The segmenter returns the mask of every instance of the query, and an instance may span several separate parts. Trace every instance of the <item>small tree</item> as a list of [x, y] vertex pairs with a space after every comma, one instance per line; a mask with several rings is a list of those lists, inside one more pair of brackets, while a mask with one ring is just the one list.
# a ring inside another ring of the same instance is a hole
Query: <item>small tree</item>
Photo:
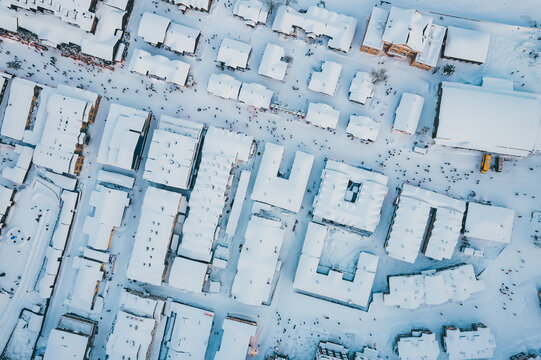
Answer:
[[279, 0], [264, 0], [264, 4], [265, 4], [268, 10], [269, 14], [273, 12], [280, 4], [281, 1]]
[[376, 84], [386, 81], [388, 78], [388, 77], [386, 69], [382, 68], [378, 70], [374, 69], [371, 70], [371, 74], [373, 83]]
[[455, 70], [455, 66], [451, 64], [446, 64], [443, 68], [443, 75], [446, 76], [450, 76], [454, 74]]

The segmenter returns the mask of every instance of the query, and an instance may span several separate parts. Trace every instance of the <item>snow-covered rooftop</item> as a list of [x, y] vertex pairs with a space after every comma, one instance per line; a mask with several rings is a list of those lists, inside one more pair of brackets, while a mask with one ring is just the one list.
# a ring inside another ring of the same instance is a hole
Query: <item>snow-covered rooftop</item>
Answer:
[[312, 73], [310, 81], [308, 85], [308, 89], [325, 94], [332, 96], [334, 95], [336, 88], [342, 69], [342, 65], [332, 61], [324, 61], [321, 67], [321, 71], [315, 71]]
[[485, 289], [485, 284], [483, 280], [477, 280], [474, 269], [471, 264], [467, 264], [436, 271], [427, 271], [423, 273], [414, 275], [403, 275], [389, 276], [389, 293], [384, 295], [384, 303], [388, 306], [397, 306], [404, 309], [415, 309], [422, 305], [439, 305], [451, 301], [463, 301], [468, 299], [472, 295]]
[[73, 263], [73, 268], [77, 270], [77, 275], [71, 298], [70, 305], [72, 307], [89, 313], [93, 308], [96, 291], [99, 282], [103, 279], [104, 273], [102, 270], [102, 263], [90, 260], [82, 257], [77, 257]]
[[13, 77], [9, 83], [9, 95], [3, 117], [0, 134], [18, 140], [23, 140], [25, 133], [25, 129], [28, 117], [30, 112], [33, 99], [35, 93], [35, 89], [38, 85], [37, 83], [18, 77]]
[[450, 360], [484, 359], [493, 358], [496, 346], [496, 343], [493, 335], [488, 327], [481, 325], [479, 325], [470, 330], [463, 331], [454, 327], [446, 327], [443, 338], [444, 348], [445, 348]]
[[505, 244], [509, 244], [511, 240], [515, 215], [515, 210], [498, 206], [488, 205], [470, 202], [466, 214], [465, 228], [464, 233], [467, 238], [477, 239], [491, 241]]
[[430, 27], [430, 31], [426, 41], [426, 44], [423, 50], [415, 57], [415, 61], [429, 66], [431, 67], [435, 67], [440, 55], [443, 42], [446, 32], [446, 28], [440, 25], [432, 24]]
[[285, 54], [284, 48], [275, 44], [268, 43], [265, 48], [261, 62], [259, 67], [258, 74], [282, 81], [284, 80], [288, 64], [282, 60]]
[[217, 57], [217, 61], [223, 63], [227, 66], [235, 69], [238, 68], [247, 68], [248, 64], [248, 61], [252, 48], [251, 44], [228, 38], [224, 38], [220, 46]]
[[268, 10], [267, 6], [262, 1], [256, 0], [237, 0], [233, 10], [233, 14], [245, 20], [249, 25], [254, 26], [259, 23], [264, 24], [266, 23], [268, 14]]
[[186, 257], [176, 257], [174, 258], [170, 273], [168, 283], [171, 286], [179, 289], [196, 293], [201, 293], [207, 274], [209, 265], [205, 263], [185, 258]]
[[157, 285], [161, 284], [165, 265], [164, 263], [172, 234], [174, 224], [182, 198], [181, 194], [149, 186], [146, 191], [142, 206], [140, 212], [140, 216], [134, 243], [126, 276], [130, 279]]
[[374, 83], [372, 77], [372, 75], [366, 72], [357, 72], [352, 80], [349, 90], [349, 100], [362, 104], [366, 104], [367, 100], [373, 96], [374, 90]]
[[257, 326], [247, 322], [242, 322], [234, 319], [226, 318], [222, 324], [223, 334], [219, 350], [215, 354], [214, 360], [245, 360], [247, 356], [249, 343], [252, 337], [256, 335]]
[[357, 22], [356, 18], [337, 13], [317, 6], [310, 6], [306, 13], [301, 13], [288, 6], [283, 5], [278, 8], [271, 30], [286, 34], [293, 34], [296, 27], [302, 28], [310, 37], [315, 37], [323, 35], [329, 37], [328, 47], [346, 52], [349, 51], [355, 33]]
[[166, 355], [168, 360], [204, 360], [206, 349], [208, 344], [214, 317], [214, 313], [209, 311], [175, 302], [168, 302], [165, 307], [165, 315], [169, 317], [170, 326], [168, 331], [164, 334], [164, 344], [167, 349]]
[[157, 183], [181, 189], [188, 189], [191, 183], [194, 163], [198, 153], [199, 145], [202, 134], [203, 128], [201, 124], [186, 120], [165, 116], [161, 116], [157, 129], [154, 130], [147, 157], [143, 177], [147, 180]]
[[190, 8], [202, 11], [207, 11], [207, 13], [210, 9], [211, 4], [211, 0], [171, 0], [171, 2], [179, 6], [184, 9], [189, 8]]
[[424, 98], [416, 94], [408, 93], [403, 93], [399, 104], [396, 110], [396, 115], [393, 127], [395, 130], [403, 132], [407, 134], [415, 134], [422, 111], [424, 103]]
[[327, 220], [353, 228], [370, 232], [374, 232], [379, 222], [383, 201], [387, 193], [387, 176], [336, 161], [328, 160], [322, 174], [322, 180], [313, 204], [313, 213], [314, 217]]
[[329, 231], [329, 227], [314, 222], [310, 222], [307, 229], [302, 250], [293, 284], [293, 288], [297, 291], [313, 296], [339, 302], [345, 304], [363, 308], [367, 307], [371, 296], [372, 286], [375, 276], [379, 260], [379, 257], [365, 252], [360, 252], [353, 280], [350, 281], [343, 278], [343, 273], [330, 268], [328, 275], [318, 272], [318, 267], [325, 240]]
[[148, 52], [140, 49], [135, 49], [129, 64], [129, 69], [140, 74], [154, 76], [165, 81], [171, 82], [181, 86], [185, 86], [190, 67], [189, 63], [177, 60], [173, 60], [161, 55], [152, 55]]
[[7, 167], [2, 170], [1, 174], [4, 178], [12, 181], [15, 183], [22, 184], [25, 179], [30, 167], [33, 155], [33, 148], [26, 146], [16, 144], [15, 147], [14, 152], [18, 154], [17, 161], [13, 167]]
[[172, 50], [176, 52], [183, 53], [194, 53], [195, 51], [200, 34], [200, 30], [172, 22], [171, 22], [165, 34], [164, 45]]
[[142, 14], [142, 15], [137, 32], [137, 35], [147, 42], [156, 45], [164, 42], [165, 35], [171, 21], [171, 20], [165, 17], [150, 12], [146, 12]]
[[112, 237], [112, 233], [116, 227], [120, 227], [125, 209], [129, 206], [130, 200], [127, 193], [121, 190], [113, 189], [99, 185], [90, 193], [89, 205], [94, 208], [93, 214], [85, 217], [82, 230], [83, 233], [88, 235], [88, 246], [100, 250], [107, 250], [109, 246]]
[[150, 116], [149, 112], [117, 104], [111, 104], [105, 125], [98, 153], [97, 161], [100, 163], [113, 166], [127, 170], [136, 169], [139, 163], [140, 153], [136, 153], [140, 144], [146, 136]]
[[464, 201], [452, 198], [448, 196], [407, 184], [403, 184], [399, 199], [386, 243], [385, 249], [389, 256], [410, 263], [415, 263], [422, 243], [424, 239], [427, 224], [431, 223], [432, 228], [427, 239], [428, 243], [425, 250], [425, 255], [438, 260], [451, 258], [459, 238], [466, 205]]
[[399, 338], [397, 342], [397, 349], [400, 360], [437, 360], [440, 353], [439, 345], [434, 333], [427, 331], [412, 331], [412, 335]]
[[314, 160], [314, 156], [300, 151], [296, 151], [293, 163], [287, 176], [279, 175], [280, 166], [284, 152], [284, 146], [266, 142], [265, 148], [250, 199], [273, 205], [295, 213], [299, 211], [304, 197], [308, 181]]
[[49, 337], [47, 341], [46, 349], [43, 360], [56, 360], [61, 359], [78, 360], [82, 360], [86, 358], [86, 352], [89, 340], [87, 336], [77, 334], [59, 329], [53, 329], [50, 333]]
[[239, 93], [238, 100], [248, 105], [253, 106], [257, 108], [264, 109], [268, 109], [270, 106], [272, 98], [274, 92], [266, 87], [260, 84], [256, 83], [247, 83], [243, 83]]
[[306, 117], [307, 122], [319, 127], [326, 129], [336, 129], [339, 119], [340, 111], [335, 109], [331, 106], [327, 104], [323, 103], [309, 103], [307, 112]]
[[372, 10], [365, 33], [362, 44], [364, 46], [379, 50], [383, 50], [383, 44], [382, 37], [385, 30], [387, 19], [389, 15], [389, 10], [379, 7], [374, 7]]
[[386, 25], [386, 27], [382, 36], [382, 40], [386, 43], [401, 45], [405, 45], [415, 52], [420, 52], [424, 49], [430, 32], [433, 19], [430, 17], [422, 15], [419, 11], [412, 9], [406, 9], [392, 6], [390, 10]]
[[281, 222], [252, 215], [248, 224], [245, 235], [245, 241], [241, 251], [237, 267], [237, 270], [231, 291], [232, 296], [238, 301], [248, 305], [258, 306], [269, 301], [274, 278], [277, 268], [280, 251], [285, 232]]
[[210, 127], [205, 136], [203, 143], [201, 159], [195, 184], [190, 196], [188, 205], [189, 209], [188, 215], [183, 226], [183, 231], [181, 243], [178, 249], [178, 254], [191, 258], [208, 262], [211, 258], [211, 252], [217, 226], [222, 215], [226, 200], [225, 196], [229, 183], [229, 179], [233, 164], [237, 161], [247, 161], [251, 155], [253, 142], [253, 137], [240, 133], [230, 131], [225, 129]]
[[499, 79], [483, 78], [483, 86], [448, 82], [441, 82], [441, 99], [435, 139], [436, 144], [515, 156], [526, 156], [541, 149], [541, 97], [536, 94], [513, 90], [513, 84], [511, 80], [507, 81]]
[[241, 86], [241, 82], [237, 80], [232, 76], [221, 73], [222, 74], [211, 74], [210, 78], [208, 83], [207, 90], [210, 94], [221, 97], [225, 99], [230, 99], [237, 100]]
[[351, 115], [346, 129], [346, 132], [357, 138], [374, 142], [377, 138], [379, 134], [381, 126], [381, 123], [367, 116]]
[[444, 56], [450, 58], [469, 61], [479, 63], [484, 63], [486, 60], [490, 43], [490, 33], [482, 31], [452, 26], [448, 27], [444, 51]]

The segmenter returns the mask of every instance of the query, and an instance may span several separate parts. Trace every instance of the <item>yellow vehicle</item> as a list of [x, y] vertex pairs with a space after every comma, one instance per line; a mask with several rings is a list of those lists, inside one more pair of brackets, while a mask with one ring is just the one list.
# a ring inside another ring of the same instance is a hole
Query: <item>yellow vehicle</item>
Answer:
[[482, 172], [480, 173], [487, 173], [489, 169], [490, 169], [492, 156], [489, 154], [484, 154], [482, 160], [481, 167], [480, 171]]

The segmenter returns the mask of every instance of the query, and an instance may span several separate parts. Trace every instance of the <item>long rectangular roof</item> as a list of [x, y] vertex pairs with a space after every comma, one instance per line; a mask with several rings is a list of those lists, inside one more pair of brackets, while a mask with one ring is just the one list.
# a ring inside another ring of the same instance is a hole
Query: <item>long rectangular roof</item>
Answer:
[[489, 78], [483, 78], [483, 86], [448, 82], [442, 82], [440, 109], [435, 139], [437, 144], [515, 156], [526, 156], [541, 149], [541, 96], [531, 93], [514, 91], [510, 80], [507, 85], [505, 80], [493, 81]]

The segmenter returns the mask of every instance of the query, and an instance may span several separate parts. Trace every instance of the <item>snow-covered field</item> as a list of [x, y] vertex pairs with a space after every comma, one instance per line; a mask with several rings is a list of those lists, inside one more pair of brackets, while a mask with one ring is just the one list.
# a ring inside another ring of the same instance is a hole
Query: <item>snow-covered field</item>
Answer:
[[[165, 285], [159, 287], [127, 281], [126, 272], [147, 181], [142, 178], [142, 166], [136, 174], [135, 188], [128, 192], [132, 201], [125, 214], [122, 226], [115, 230], [110, 249], [114, 259], [98, 292], [105, 298], [103, 312], [80, 315], [99, 321], [90, 359], [105, 359], [105, 346], [114, 322], [121, 290], [126, 287], [214, 311], [215, 318], [206, 357], [212, 360], [220, 342], [218, 333], [227, 314], [241, 315], [259, 323], [258, 360], [277, 351], [298, 360], [313, 359], [318, 340], [329, 340], [341, 343], [355, 351], [366, 345], [374, 346], [389, 359], [398, 358], [393, 349], [395, 336], [419, 328], [431, 329], [439, 337], [445, 324], [465, 327], [481, 322], [490, 327], [497, 339], [496, 359], [505, 359], [520, 351], [541, 351], [541, 312], [536, 292], [541, 286], [541, 249], [534, 246], [531, 236], [535, 228], [530, 222], [531, 212], [541, 210], [541, 156], [505, 160], [503, 172], [478, 173], [482, 153], [432, 146], [425, 155], [411, 152], [415, 143], [430, 144], [439, 83], [443, 80], [479, 84], [483, 75], [512, 79], [517, 89], [541, 94], [541, 57], [533, 58], [532, 52], [541, 53], [541, 31], [535, 21], [541, 21], [541, 8], [536, 0], [510, 1], [496, 0], [465, 1], [395, 0], [392, 4], [436, 13], [435, 22], [441, 25], [467, 26], [470, 21], [459, 17], [484, 20], [476, 26], [492, 34], [487, 62], [481, 66], [440, 59], [437, 71], [426, 72], [409, 66], [406, 61], [383, 56], [372, 56], [359, 52], [366, 21], [375, 2], [336, 0], [326, 2], [325, 8], [356, 17], [358, 24], [351, 50], [346, 54], [330, 50], [324, 41], [307, 41], [302, 34], [296, 39], [274, 33], [268, 24], [251, 28], [232, 16], [232, 1], [214, 0], [210, 14], [193, 11], [183, 12], [163, 1], [136, 0], [127, 28], [131, 35], [127, 65], [135, 48], [190, 63], [194, 85], [182, 88], [134, 73], [119, 65], [112, 71], [92, 67], [60, 56], [58, 49], [41, 52], [7, 39], [0, 41], [0, 69], [52, 87], [62, 83], [96, 92], [103, 96], [96, 120], [89, 130], [90, 142], [84, 151], [85, 165], [79, 178], [81, 195], [75, 220], [53, 296], [48, 306], [36, 353], [42, 353], [50, 331], [56, 327], [60, 316], [73, 310], [68, 306], [76, 275], [72, 268], [73, 259], [81, 254], [87, 241], [81, 230], [84, 219], [90, 212], [89, 197], [97, 182], [97, 153], [110, 103], [118, 103], [150, 111], [153, 115], [145, 152], [159, 116], [165, 114], [245, 133], [254, 137], [258, 145], [253, 161], [234, 170], [236, 182], [242, 168], [253, 168], [252, 175], [257, 172], [264, 140], [286, 146], [283, 164], [290, 164], [296, 149], [316, 155], [301, 211], [297, 214], [281, 215], [288, 227], [281, 251], [282, 266], [270, 306], [246, 306], [232, 299], [229, 295], [253, 200], [245, 201], [236, 235], [232, 240], [218, 239], [230, 245], [229, 265], [225, 270], [211, 274], [211, 278], [221, 280], [222, 288], [218, 294], [196, 294], [181, 291]], [[293, 291], [292, 286], [314, 197], [317, 192], [325, 159], [339, 160], [386, 174], [389, 178], [389, 192], [384, 201], [380, 225], [369, 239], [353, 245], [349, 239], [336, 239], [326, 244], [321, 265], [351, 272], [354, 268], [353, 252], [364, 251], [381, 256], [373, 288], [374, 298], [367, 312], [302, 295]], [[415, 265], [389, 258], [383, 248], [399, 187], [405, 182], [468, 201], [486, 202], [515, 209], [517, 214], [511, 244], [493, 261], [458, 256], [458, 248], [453, 259], [439, 262], [420, 255]], [[473, 263], [487, 289], [463, 302], [407, 310], [383, 306], [381, 293], [387, 292], [387, 276], [449, 266], [458, 262]], [[336, 131], [322, 130], [283, 113], [260, 112], [238, 102], [219, 98], [207, 93], [206, 88], [210, 74], [228, 73], [241, 81], [260, 83], [274, 91], [273, 102], [305, 112], [309, 102], [324, 102], [341, 111]], [[200, 29], [202, 34], [195, 57], [179, 55], [151, 46], [136, 35], [141, 15], [145, 10], [163, 15], [178, 23]], [[391, 131], [395, 109], [403, 91], [423, 95], [425, 102], [416, 136]], [[219, 46], [225, 36], [250, 43], [253, 47], [247, 72], [220, 70], [215, 62]], [[373, 99], [365, 106], [348, 101], [348, 89], [355, 72], [386, 68], [388, 79], [377, 85]], [[291, 59], [284, 82], [261, 77], [257, 71], [266, 43], [280, 44]], [[335, 95], [331, 97], [307, 89], [309, 75], [326, 60], [335, 61], [343, 66]], [[345, 128], [351, 114], [371, 116], [381, 122], [381, 132], [376, 142], [367, 145], [346, 135]], [[454, 75], [443, 76], [442, 67], [450, 62], [456, 67]], [[294, 7], [303, 8], [316, 4], [316, 0], [299, 0]], [[22, 62], [20, 69], [7, 69], [6, 64], [16, 58]], [[14, 319], [0, 324], [1, 334], [15, 325]]]

